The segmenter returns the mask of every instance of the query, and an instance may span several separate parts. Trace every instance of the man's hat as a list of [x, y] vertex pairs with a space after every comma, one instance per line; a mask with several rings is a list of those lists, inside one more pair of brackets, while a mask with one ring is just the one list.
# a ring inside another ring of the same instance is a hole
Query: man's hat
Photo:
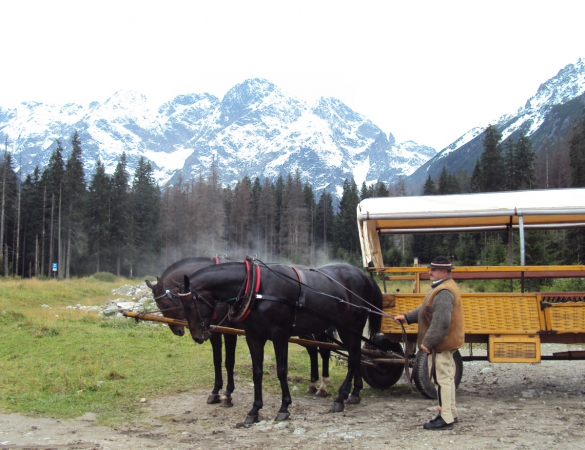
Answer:
[[442, 256], [437, 256], [431, 263], [427, 268], [441, 269], [445, 270], [450, 271], [454, 269], [454, 267], [451, 263], [446, 257]]

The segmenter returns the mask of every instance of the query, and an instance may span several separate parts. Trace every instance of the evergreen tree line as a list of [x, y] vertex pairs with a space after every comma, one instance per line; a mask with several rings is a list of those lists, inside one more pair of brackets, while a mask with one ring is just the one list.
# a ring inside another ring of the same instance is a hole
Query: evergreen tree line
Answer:
[[[44, 171], [37, 168], [23, 180], [18, 179], [7, 143], [0, 164], [1, 189], [0, 206], [0, 273], [4, 275], [71, 277], [106, 271], [126, 276], [159, 274], [169, 264], [186, 257], [224, 255], [236, 260], [252, 253], [267, 261], [283, 261], [314, 266], [335, 259], [362, 265], [356, 222], [356, 206], [364, 198], [408, 195], [401, 177], [395, 185], [379, 182], [358, 187], [353, 179], [345, 180], [337, 209], [330, 193], [322, 192], [317, 199], [310, 182], [302, 181], [299, 173], [282, 175], [276, 180], [243, 177], [235, 186], [223, 186], [215, 163], [208, 173], [189, 180], [181, 178], [161, 191], [154, 180], [151, 164], [141, 157], [131, 178], [127, 169], [126, 156], [122, 154], [113, 174], [109, 176], [99, 159], [93, 174], [87, 178], [83, 167], [81, 142], [76, 131], [71, 140], [71, 153], [65, 162], [60, 140]], [[482, 153], [471, 176], [464, 170], [452, 175], [444, 167], [437, 180], [427, 178], [422, 195], [434, 195], [528, 189], [542, 186], [531, 141], [523, 134], [502, 144], [502, 135], [490, 125], [484, 132]], [[385, 265], [411, 265], [414, 257], [426, 263], [439, 254], [449, 255], [462, 265], [509, 263], [507, 233], [458, 234], [403, 236], [382, 236]], [[527, 264], [570, 264], [583, 260], [585, 238], [581, 230], [530, 232], [526, 234]], [[585, 187], [585, 113], [566, 141], [568, 165], [566, 186]]]
[[98, 159], [95, 172], [87, 184], [83, 165], [81, 141], [76, 131], [71, 140], [71, 155], [64, 161], [62, 144], [59, 140], [43, 172], [38, 167], [22, 181], [18, 178], [14, 168], [14, 162], [5, 142], [5, 151], [0, 163], [0, 174], [2, 182], [0, 221], [1, 275], [67, 278], [107, 270], [120, 275], [131, 275], [144, 270], [157, 255], [160, 191], [154, 180], [150, 163], [141, 157], [131, 180], [127, 172], [125, 155], [122, 155], [112, 176], [107, 174], [103, 165]]
[[336, 213], [332, 194], [323, 191], [317, 200], [310, 182], [302, 181], [299, 173], [283, 175], [276, 180], [243, 177], [235, 186], [223, 187], [215, 163], [208, 173], [187, 181], [180, 176], [175, 183], [160, 190], [153, 178], [153, 170], [149, 162], [141, 157], [132, 176], [128, 173], [126, 156], [122, 154], [113, 174], [109, 176], [98, 159], [93, 173], [87, 178], [82, 161], [82, 146], [77, 131], [71, 139], [71, 153], [65, 162], [63, 146], [59, 140], [44, 171], [37, 168], [22, 181], [18, 177], [7, 144], [0, 165], [2, 181], [0, 275], [70, 278], [105, 271], [121, 276], [156, 275], [173, 262], [187, 257], [225, 255], [233, 260], [255, 255], [264, 260], [316, 265], [335, 259], [362, 264], [356, 225], [356, 208], [361, 198], [393, 194], [405, 195], [402, 179], [394, 186], [381, 183], [363, 187], [361, 196], [353, 179], [345, 181]]

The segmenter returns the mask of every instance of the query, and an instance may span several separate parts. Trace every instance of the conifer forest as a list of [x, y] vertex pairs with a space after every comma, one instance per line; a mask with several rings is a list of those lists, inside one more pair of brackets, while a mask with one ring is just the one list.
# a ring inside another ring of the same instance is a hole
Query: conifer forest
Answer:
[[[407, 193], [402, 178], [395, 183], [380, 181], [358, 187], [353, 179], [345, 180], [340, 199], [325, 191], [316, 194], [308, 180], [303, 180], [298, 172], [283, 174], [276, 180], [243, 177], [235, 186], [224, 186], [215, 165], [206, 173], [190, 179], [179, 178], [171, 185], [161, 187], [155, 182], [150, 162], [141, 157], [133, 173], [129, 173], [125, 154], [121, 155], [113, 174], [108, 174], [99, 160], [93, 173], [85, 173], [82, 159], [83, 145], [76, 131], [64, 145], [59, 140], [47, 166], [24, 175], [17, 171], [8, 140], [0, 157], [0, 274], [5, 276], [67, 278], [108, 271], [119, 276], [156, 276], [172, 263], [186, 257], [225, 255], [233, 260], [253, 255], [266, 262], [285, 262], [316, 266], [334, 260], [362, 266], [356, 218], [356, 207], [360, 200], [372, 197], [506, 191], [563, 187], [585, 187], [585, 112], [569, 135], [559, 141], [550, 156], [534, 155], [530, 139], [523, 134], [504, 140], [496, 128], [490, 125], [483, 133], [483, 152], [472, 173], [450, 173], [444, 168], [438, 179], [428, 178], [421, 192]], [[384, 262], [388, 266], [411, 265], [414, 257], [425, 263], [438, 254], [450, 255], [459, 265], [508, 264], [507, 234], [495, 232], [384, 237]], [[585, 259], [585, 234], [583, 229], [552, 231], [530, 231], [526, 235], [527, 264], [582, 264]]]

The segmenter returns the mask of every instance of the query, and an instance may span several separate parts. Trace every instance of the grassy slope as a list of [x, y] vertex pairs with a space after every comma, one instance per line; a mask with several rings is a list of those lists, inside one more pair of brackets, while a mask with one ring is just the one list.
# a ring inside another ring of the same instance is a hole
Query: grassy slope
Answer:
[[[180, 338], [173, 335], [166, 326], [152, 323], [136, 323], [130, 319], [105, 319], [74, 309], [65, 309], [69, 305], [101, 305], [109, 298], [115, 298], [110, 292], [124, 283], [136, 283], [124, 279], [114, 283], [101, 282], [91, 278], [60, 281], [16, 280], [0, 280], [0, 410], [55, 417], [76, 417], [88, 412], [99, 413], [102, 420], [109, 423], [119, 420], [128, 420], [139, 414], [140, 398], [157, 396], [196, 389], [211, 390], [213, 383], [213, 368], [210, 344], [197, 345], [187, 336]], [[296, 345], [290, 345], [289, 379], [300, 388], [292, 394], [301, 396], [308, 381], [309, 362], [304, 349]], [[251, 382], [251, 366], [244, 338], [239, 338], [236, 361], [236, 385]], [[265, 350], [270, 359], [265, 364], [265, 388], [274, 393], [279, 392], [272, 347], [269, 342]], [[331, 388], [336, 390], [345, 374], [344, 363], [332, 361]]]

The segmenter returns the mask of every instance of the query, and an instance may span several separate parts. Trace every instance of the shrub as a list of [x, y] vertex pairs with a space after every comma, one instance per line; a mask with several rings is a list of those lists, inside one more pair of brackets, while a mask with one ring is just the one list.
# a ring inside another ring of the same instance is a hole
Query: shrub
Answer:
[[107, 272], [98, 272], [93, 275], [93, 278], [97, 279], [98, 281], [107, 282], [115, 282], [119, 279], [118, 278], [117, 276], [111, 273]]

